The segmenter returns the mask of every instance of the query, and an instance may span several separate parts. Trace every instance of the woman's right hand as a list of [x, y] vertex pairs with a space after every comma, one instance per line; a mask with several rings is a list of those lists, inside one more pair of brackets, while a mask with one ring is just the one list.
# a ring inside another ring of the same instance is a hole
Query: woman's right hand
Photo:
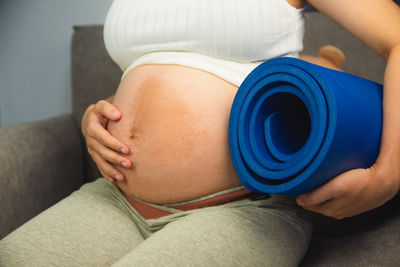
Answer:
[[122, 115], [120, 111], [113, 105], [105, 100], [101, 100], [95, 104], [90, 105], [86, 110], [82, 118], [82, 132], [86, 139], [86, 143], [88, 151], [102, 175], [112, 183], [116, 180], [121, 181], [125, 180], [123, 174], [116, 169], [112, 164], [119, 165], [125, 168], [129, 168], [133, 165], [130, 160], [122, 156], [122, 154], [128, 155], [130, 152], [129, 148], [110, 134], [106, 129], [109, 120], [118, 121]]

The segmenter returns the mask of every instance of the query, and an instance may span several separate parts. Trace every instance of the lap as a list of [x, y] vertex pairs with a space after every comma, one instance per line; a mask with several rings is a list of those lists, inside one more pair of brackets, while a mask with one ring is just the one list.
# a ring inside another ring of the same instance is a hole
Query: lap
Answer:
[[307, 250], [311, 232], [311, 225], [300, 217], [294, 209], [287, 209], [279, 207], [274, 203], [270, 206], [263, 206], [223, 207], [216, 209], [205, 210], [188, 215], [177, 221], [173, 221], [157, 232], [124, 257], [113, 266], [294, 266], [298, 265]]
[[[297, 214], [298, 210], [278, 197], [269, 200], [242, 205], [235, 203], [197, 210], [168, 223], [162, 229], [157, 231], [144, 241], [132, 217], [133, 209], [118, 190], [104, 179], [100, 179], [94, 182], [83, 186], [77, 191], [31, 220], [0, 241], [0, 266], [56, 266], [60, 265], [77, 266], [109, 266], [114, 263], [118, 266], [280, 266], [294, 266], [299, 263], [307, 249], [312, 227]], [[254, 203], [264, 203], [259, 205]]]
[[120, 196], [110, 184], [104, 179], [99, 179], [92, 183], [86, 184], [66, 198], [26, 223], [0, 241], [0, 266], [55, 266], [59, 265], [78, 266], [109, 266], [137, 246], [143, 239], [136, 226], [129, 216], [129, 212], [124, 212], [126, 203], [120, 200]]

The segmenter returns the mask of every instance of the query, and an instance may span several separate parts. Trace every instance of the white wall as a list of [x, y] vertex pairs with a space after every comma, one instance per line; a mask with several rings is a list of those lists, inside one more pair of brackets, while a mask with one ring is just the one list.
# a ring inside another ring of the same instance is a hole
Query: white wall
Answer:
[[70, 51], [70, 45], [73, 25], [82, 24], [103, 24], [108, 9], [111, 4], [112, 0], [0, 0], [0, 126], [4, 126], [24, 122], [38, 120], [62, 114], [71, 112]]

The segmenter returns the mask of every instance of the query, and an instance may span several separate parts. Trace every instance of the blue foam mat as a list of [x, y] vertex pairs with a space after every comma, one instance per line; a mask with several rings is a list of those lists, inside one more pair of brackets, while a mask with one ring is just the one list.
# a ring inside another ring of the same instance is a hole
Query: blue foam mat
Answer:
[[260, 65], [249, 74], [239, 88], [232, 105], [229, 124], [229, 142], [232, 159], [237, 173], [243, 185], [252, 191], [275, 194], [298, 195], [318, 187], [339, 174], [351, 169], [370, 167], [375, 161], [379, 152], [382, 124], [382, 85], [356, 76], [318, 66], [299, 59], [282, 57], [270, 60]]

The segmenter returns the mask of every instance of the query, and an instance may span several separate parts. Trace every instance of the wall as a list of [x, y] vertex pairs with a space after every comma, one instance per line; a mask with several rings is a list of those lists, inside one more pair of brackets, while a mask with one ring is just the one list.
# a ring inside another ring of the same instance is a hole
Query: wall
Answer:
[[0, 126], [4, 126], [24, 122], [38, 120], [62, 114], [71, 112], [70, 52], [70, 44], [72, 33], [72, 26], [79, 24], [103, 24], [108, 9], [113, 0], [0, 0]]

